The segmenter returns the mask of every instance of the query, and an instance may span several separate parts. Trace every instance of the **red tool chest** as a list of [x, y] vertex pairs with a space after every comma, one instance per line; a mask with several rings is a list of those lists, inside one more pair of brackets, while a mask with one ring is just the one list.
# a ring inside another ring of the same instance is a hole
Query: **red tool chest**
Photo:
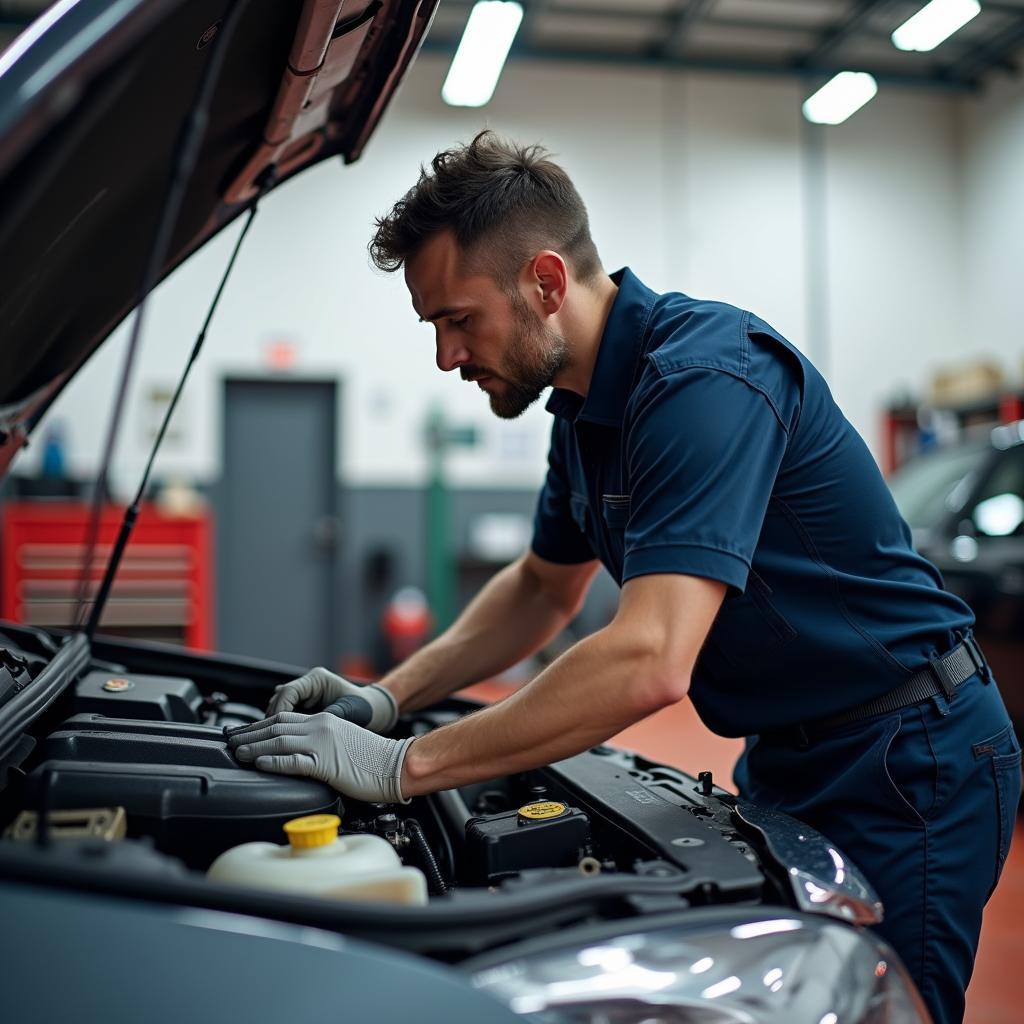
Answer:
[[[191, 516], [168, 516], [149, 503], [144, 505], [129, 541], [100, 624], [100, 632], [114, 635], [177, 642], [194, 649], [210, 649], [213, 639], [212, 545], [209, 515], [204, 511]], [[90, 512], [89, 506], [78, 501], [10, 501], [3, 505], [0, 523], [3, 556], [0, 565], [0, 618], [33, 625], [66, 627], [71, 625], [80, 584]], [[89, 587], [90, 598], [97, 591], [124, 514], [124, 508], [106, 505], [103, 510]]]

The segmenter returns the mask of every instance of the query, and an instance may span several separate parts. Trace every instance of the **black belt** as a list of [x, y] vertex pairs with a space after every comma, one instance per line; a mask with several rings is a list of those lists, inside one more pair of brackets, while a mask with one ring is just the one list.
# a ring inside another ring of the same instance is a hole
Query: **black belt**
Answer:
[[972, 634], [968, 633], [964, 640], [944, 655], [930, 660], [928, 666], [917, 672], [905, 682], [888, 693], [842, 712], [777, 731], [766, 733], [765, 738], [772, 740], [784, 739], [795, 742], [799, 746], [806, 746], [815, 736], [861, 720], [892, 712], [919, 703], [940, 693], [951, 699], [961, 684], [980, 671], [986, 682], [989, 677], [988, 665], [984, 655]]

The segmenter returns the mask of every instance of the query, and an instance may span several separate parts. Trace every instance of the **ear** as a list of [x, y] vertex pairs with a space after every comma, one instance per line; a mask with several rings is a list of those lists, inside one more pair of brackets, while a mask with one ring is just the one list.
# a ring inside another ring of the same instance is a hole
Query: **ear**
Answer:
[[566, 298], [569, 275], [565, 261], [557, 252], [546, 250], [539, 253], [530, 264], [530, 279], [529, 285], [545, 314], [550, 315], [558, 312]]

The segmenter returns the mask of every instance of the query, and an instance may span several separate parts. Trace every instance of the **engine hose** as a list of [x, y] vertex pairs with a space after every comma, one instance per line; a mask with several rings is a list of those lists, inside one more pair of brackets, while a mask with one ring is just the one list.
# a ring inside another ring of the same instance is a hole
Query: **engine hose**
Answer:
[[430, 894], [442, 896], [448, 894], [448, 888], [438, 866], [437, 862], [418, 821], [413, 818], [404, 818], [405, 831], [411, 836], [413, 844], [417, 851], [427, 879]]
[[435, 854], [445, 877], [454, 879], [457, 875], [455, 856], [447, 825], [433, 799], [434, 794], [428, 794], [424, 799], [425, 804], [431, 815], [440, 843], [440, 850]]
[[[457, 789], [439, 791], [429, 795], [428, 799], [440, 808], [455, 835], [464, 837], [467, 824], [472, 815], [470, 810]], [[413, 723], [411, 732], [417, 737], [425, 735], [432, 731], [429, 724], [421, 720]]]

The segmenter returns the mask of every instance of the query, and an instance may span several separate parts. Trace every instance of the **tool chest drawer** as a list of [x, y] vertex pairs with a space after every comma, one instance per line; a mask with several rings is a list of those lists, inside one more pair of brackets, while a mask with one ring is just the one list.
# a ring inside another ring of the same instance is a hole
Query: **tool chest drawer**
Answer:
[[[143, 505], [119, 569], [100, 624], [100, 632], [120, 636], [176, 642], [195, 649], [209, 649], [213, 642], [210, 520], [206, 511], [187, 516], [169, 516], [149, 504]], [[20, 623], [50, 627], [72, 626], [82, 575], [90, 511], [87, 503], [61, 501], [12, 501], [4, 504], [0, 518], [2, 549], [0, 568], [0, 617]], [[104, 507], [88, 585], [90, 599], [97, 592], [124, 514], [123, 508], [111, 505]]]

